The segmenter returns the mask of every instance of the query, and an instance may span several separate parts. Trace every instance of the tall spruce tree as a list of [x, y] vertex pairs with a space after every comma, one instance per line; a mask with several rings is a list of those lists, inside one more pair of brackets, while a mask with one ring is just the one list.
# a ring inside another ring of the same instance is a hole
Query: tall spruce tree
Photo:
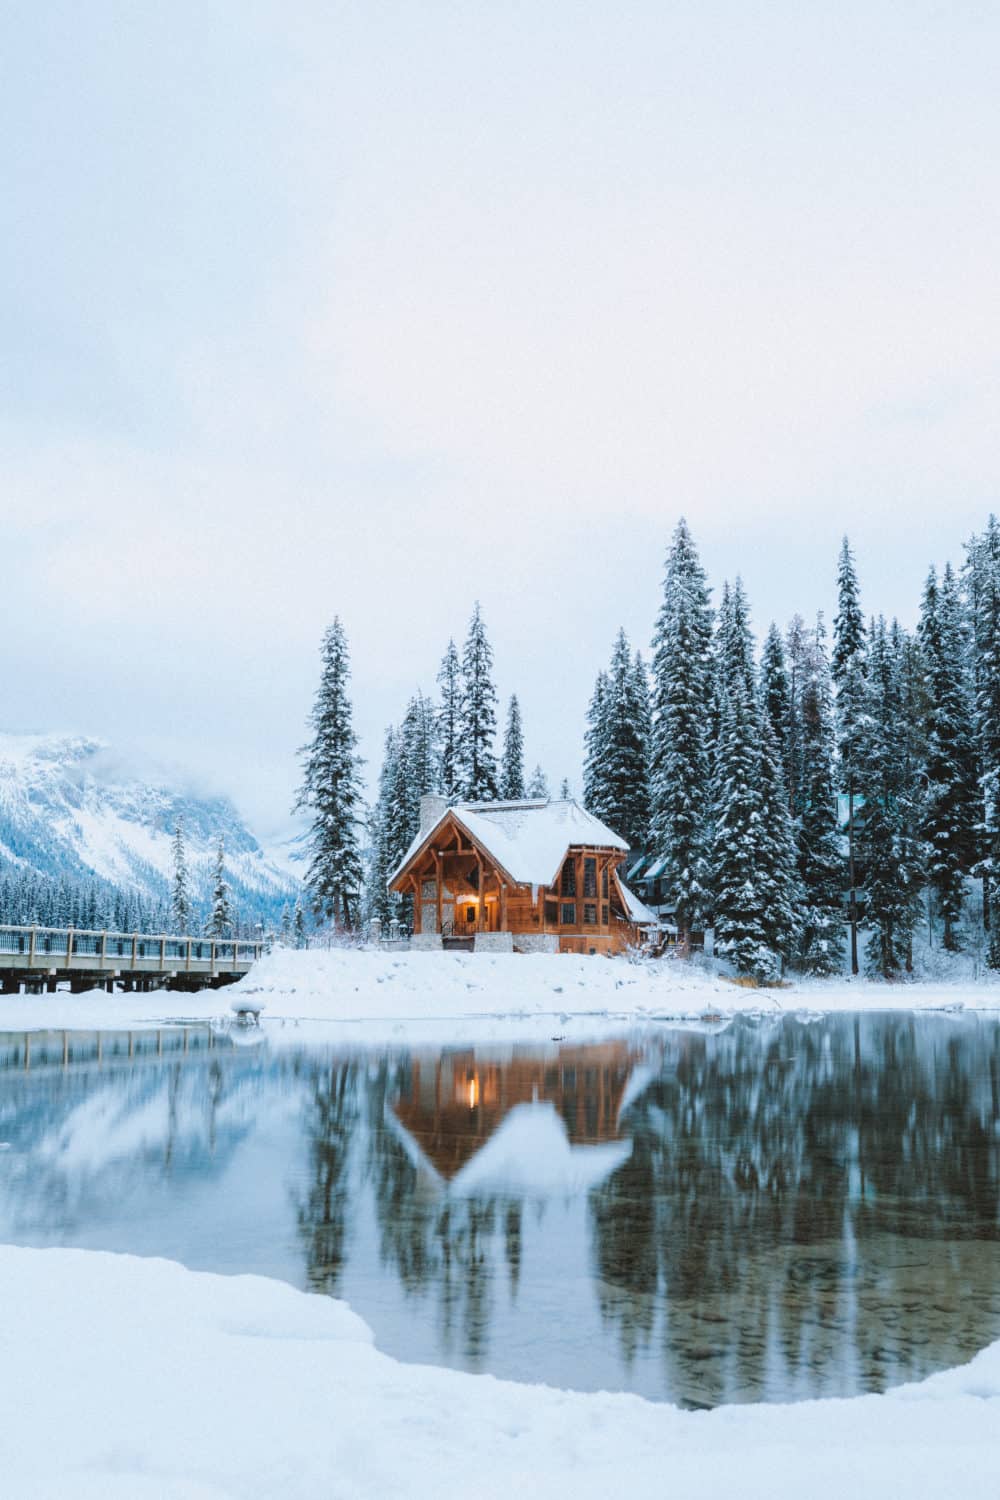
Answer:
[[864, 799], [866, 920], [872, 931], [866, 960], [869, 974], [893, 980], [912, 966], [912, 935], [917, 916], [921, 877], [919, 849], [913, 834], [917, 822], [912, 801], [914, 786], [910, 777], [907, 714], [903, 693], [903, 654], [901, 634], [896, 626], [891, 633], [882, 617], [871, 626], [866, 683], [867, 706], [863, 749], [857, 785]]
[[868, 735], [867, 715], [866, 644], [864, 621], [860, 606], [860, 594], [853, 555], [846, 536], [842, 542], [838, 571], [838, 611], [834, 624], [833, 680], [836, 687], [836, 716], [839, 779], [848, 801], [848, 848], [849, 910], [852, 975], [859, 972], [858, 945], [857, 859], [857, 804]]
[[791, 807], [793, 803], [792, 789], [794, 785], [794, 758], [797, 738], [793, 729], [795, 709], [783, 641], [776, 625], [772, 623], [765, 639], [761, 657], [760, 678], [761, 701], [770, 726]]
[[588, 729], [585, 741], [584, 799], [586, 807], [628, 841], [631, 849], [645, 849], [649, 835], [650, 800], [649, 783], [649, 703], [648, 686], [640, 656], [633, 659], [626, 634], [621, 628], [615, 641], [609, 669], [598, 676], [588, 715]]
[[500, 797], [505, 800], [522, 800], [525, 795], [524, 753], [522, 720], [518, 698], [513, 694], [510, 699], [505, 730], [499, 789]]
[[191, 903], [187, 862], [185, 833], [183, 817], [177, 817], [172, 846], [172, 859], [173, 871], [171, 893], [171, 916], [176, 931], [180, 934], [187, 934], [191, 923]]
[[438, 711], [438, 737], [440, 756], [440, 790], [449, 803], [454, 803], [461, 796], [462, 776], [462, 699], [463, 695], [461, 663], [453, 640], [449, 640], [448, 647], [441, 664], [437, 680], [440, 690], [440, 705]]
[[583, 800], [585, 807], [597, 816], [602, 816], [601, 810], [606, 802], [605, 776], [606, 758], [608, 674], [603, 668], [597, 676], [587, 713], [587, 727], [584, 737]]
[[957, 581], [949, 564], [939, 588], [936, 572], [932, 567], [925, 586], [918, 630], [926, 685], [926, 766], [927, 784], [922, 834], [928, 846], [928, 876], [943, 924], [943, 947], [953, 952], [959, 948], [958, 927], [962, 913], [965, 875], [971, 870], [975, 859], [976, 775], [972, 706], [967, 667], [967, 646], [961, 601]]
[[983, 879], [983, 923], [989, 934], [987, 961], [993, 969], [1000, 969], [1000, 524], [992, 514], [983, 534], [973, 537], [968, 545], [967, 578], [973, 639], [973, 676], [975, 699], [976, 744], [980, 793], [980, 813], [977, 872]]
[[708, 864], [710, 853], [711, 803], [709, 748], [706, 735], [706, 717], [710, 707], [712, 635], [712, 615], [707, 580], [686, 522], [682, 519], [676, 528], [667, 557], [663, 599], [653, 639], [653, 719], [651, 741], [651, 831], [653, 847], [664, 861], [663, 879], [678, 930], [678, 951], [684, 956], [690, 952], [691, 931], [704, 917], [708, 903]]
[[464, 801], [477, 802], [496, 800], [498, 793], [498, 778], [495, 752], [497, 695], [492, 680], [493, 656], [478, 600], [475, 605], [462, 658], [462, 691], [460, 722], [461, 795]]
[[821, 614], [812, 633], [807, 633], [801, 621], [795, 632], [795, 672], [799, 695], [794, 721], [799, 727], [801, 791], [797, 808], [798, 869], [804, 895], [798, 963], [805, 972], [823, 976], [840, 973], [844, 963], [843, 895], [846, 885], [846, 871], [838, 823], [834, 757], [835, 739], [830, 671], [825, 646], [825, 632]]
[[218, 841], [213, 876], [212, 906], [208, 929], [208, 935], [215, 938], [225, 938], [231, 936], [233, 928], [233, 916], [228, 883], [226, 879], [224, 837], [220, 835]]
[[305, 881], [315, 912], [348, 929], [358, 920], [362, 872], [358, 826], [362, 803], [360, 780], [361, 761], [356, 752], [352, 707], [348, 692], [350, 668], [347, 638], [338, 616], [324, 634], [321, 649], [321, 680], [310, 719], [312, 738], [300, 753], [304, 764], [303, 781], [294, 806], [313, 815], [308, 841], [309, 857]]

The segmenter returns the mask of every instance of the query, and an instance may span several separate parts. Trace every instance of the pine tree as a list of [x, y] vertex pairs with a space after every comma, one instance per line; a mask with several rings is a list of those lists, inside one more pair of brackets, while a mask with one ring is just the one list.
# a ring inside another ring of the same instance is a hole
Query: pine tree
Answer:
[[797, 850], [794, 825], [791, 817], [780, 751], [766, 706], [762, 701], [758, 706], [759, 730], [759, 768], [760, 820], [757, 837], [756, 878], [762, 901], [762, 920], [765, 940], [771, 952], [788, 963], [796, 949], [802, 923], [802, 889], [797, 866]]
[[561, 782], [560, 786], [559, 795], [560, 800], [571, 800], [572, 794], [569, 779], [564, 777]]
[[309, 838], [310, 859], [305, 879], [314, 910], [344, 927], [351, 927], [357, 919], [362, 873], [357, 824], [361, 807], [360, 760], [356, 753], [357, 738], [352, 726], [352, 706], [347, 692], [350, 673], [347, 639], [338, 617], [325, 632], [321, 649], [322, 669], [320, 686], [310, 720], [314, 738], [300, 752], [304, 762], [304, 779], [294, 809], [309, 811], [313, 817]]
[[461, 794], [462, 778], [462, 701], [463, 695], [461, 666], [454, 641], [449, 639], [447, 651], [442, 661], [437, 680], [441, 691], [440, 706], [438, 710], [438, 738], [440, 750], [440, 790], [449, 803], [455, 803]]
[[505, 733], [500, 779], [499, 794], [502, 799], [514, 801], [524, 799], [525, 793], [524, 755], [522, 721], [517, 695], [512, 695], [509, 704]]
[[191, 920], [191, 907], [185, 843], [183, 816], [177, 818], [172, 847], [172, 858], [173, 870], [171, 904], [173, 925], [179, 934], [187, 934]]
[[605, 775], [606, 759], [608, 674], [603, 668], [597, 676], [587, 713], [587, 727], [584, 737], [583, 799], [585, 808], [600, 817], [606, 800]]
[[706, 735], [706, 716], [710, 709], [711, 683], [712, 619], [707, 581], [686, 523], [682, 518], [676, 529], [667, 558], [663, 600], [654, 634], [653, 681], [653, 720], [651, 742], [651, 836], [654, 849], [664, 860], [663, 878], [678, 929], [679, 952], [689, 954], [692, 928], [704, 916], [708, 900], [707, 877], [711, 827], [711, 797], [709, 751]]
[[308, 944], [304, 911], [301, 902], [296, 900], [292, 925], [295, 947], [299, 949], [305, 948]]
[[[787, 667], [790, 708], [789, 741], [786, 768], [790, 808], [794, 818], [801, 819], [806, 799], [805, 732], [802, 720], [803, 697], [807, 683], [814, 671], [815, 632], [808, 629], [800, 615], [796, 614], [788, 626], [785, 639], [785, 659]], [[824, 646], [822, 652], [827, 678], [829, 669]], [[825, 638], [821, 616], [818, 625], [821, 640]], [[832, 713], [832, 696], [830, 702]]]
[[526, 796], [531, 799], [549, 798], [549, 789], [547, 779], [540, 765], [536, 765], [527, 783]]
[[232, 934], [233, 919], [228, 884], [226, 878], [224, 859], [224, 839], [220, 833], [217, 846], [213, 885], [211, 917], [208, 926], [208, 935], [215, 938], [226, 938]]
[[922, 834], [928, 846], [928, 875], [943, 922], [943, 947], [956, 952], [959, 946], [957, 930], [963, 906], [964, 878], [975, 861], [976, 779], [972, 709], [967, 670], [967, 642], [957, 581], [949, 564], [940, 587], [933, 567], [925, 585], [918, 632], [926, 684], [927, 788]]
[[793, 729], [795, 708], [786, 660], [784, 644], [776, 625], [772, 622], [765, 640], [761, 656], [760, 679], [761, 700], [773, 737], [788, 795], [790, 807], [794, 805], [792, 790], [795, 779], [795, 765], [794, 756], [797, 737]]
[[627, 841], [631, 849], [645, 849], [649, 834], [650, 800], [649, 781], [649, 709], [648, 688], [640, 657], [633, 661], [625, 632], [621, 628], [615, 641], [609, 671], [599, 674], [588, 715], [584, 785], [585, 805]]
[[497, 695], [492, 680], [493, 657], [477, 600], [462, 658], [463, 688], [460, 721], [460, 740], [461, 790], [463, 800], [471, 802], [495, 801], [499, 792], [495, 751]]
[[991, 514], [985, 532], [969, 542], [967, 570], [973, 640], [973, 676], [975, 699], [976, 744], [980, 790], [980, 813], [977, 872], [983, 879], [983, 923], [989, 934], [987, 960], [991, 968], [1000, 969], [1000, 522]]
[[910, 967], [912, 935], [916, 920], [922, 871], [914, 830], [917, 820], [914, 815], [907, 712], [902, 692], [903, 641], [897, 625], [890, 634], [881, 617], [871, 628], [866, 690], [865, 736], [857, 785], [864, 799], [866, 918], [874, 933], [869, 944], [867, 966], [870, 974], [891, 980]]
[[717, 953], [731, 959], [738, 972], [766, 982], [777, 977], [778, 966], [764, 919], [765, 896], [759, 880], [759, 830], [762, 813], [760, 785], [760, 726], [756, 706], [737, 670], [731, 688], [723, 696], [719, 744], [717, 752], [713, 863], [714, 915]]
[[844, 960], [842, 897], [847, 880], [838, 824], [834, 758], [835, 746], [831, 681], [822, 616], [818, 616], [815, 630], [808, 639], [801, 621], [795, 629], [795, 673], [800, 696], [793, 722], [799, 726], [801, 791], [798, 801], [798, 869], [803, 892], [803, 906], [798, 964], [808, 973], [823, 975], [840, 974]]
[[846, 536], [841, 547], [838, 575], [838, 612], [834, 624], [834, 646], [832, 674], [836, 689], [836, 713], [840, 783], [848, 798], [848, 835], [849, 911], [851, 942], [851, 972], [859, 973], [857, 934], [858, 930], [856, 822], [857, 801], [868, 735], [865, 631], [854, 559]]

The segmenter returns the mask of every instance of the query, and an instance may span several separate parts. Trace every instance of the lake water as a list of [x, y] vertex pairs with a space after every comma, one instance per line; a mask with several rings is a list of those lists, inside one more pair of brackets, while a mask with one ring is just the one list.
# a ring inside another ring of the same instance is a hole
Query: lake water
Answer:
[[236, 1040], [199, 1026], [138, 1033], [0, 1035], [0, 1240], [27, 1245], [73, 1245], [172, 1257], [197, 1270], [261, 1273], [347, 1300], [372, 1325], [379, 1347], [401, 1358], [584, 1389], [625, 1389], [690, 1405], [875, 1391], [964, 1361], [1000, 1335], [1000, 1024], [981, 1017], [859, 1015], [813, 1020], [736, 1021], [717, 1033], [662, 1028], [583, 1048], [557, 1039], [543, 1046], [369, 1051]]

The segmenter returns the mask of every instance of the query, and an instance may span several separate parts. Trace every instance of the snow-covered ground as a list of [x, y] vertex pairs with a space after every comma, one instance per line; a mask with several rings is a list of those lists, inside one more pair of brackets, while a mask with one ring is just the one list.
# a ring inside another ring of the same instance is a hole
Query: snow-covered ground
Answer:
[[485, 1040], [508, 1037], [548, 1038], [557, 1033], [578, 1039], [660, 1020], [726, 1018], [738, 1013], [761, 1014], [871, 1010], [1000, 1010], [1000, 979], [931, 980], [895, 985], [848, 979], [799, 983], [773, 990], [742, 989], [706, 968], [669, 959], [650, 964], [572, 955], [499, 955], [341, 949], [300, 951], [280, 949], [263, 959], [239, 985], [192, 995], [162, 991], [146, 995], [90, 993], [0, 997], [0, 1030], [133, 1027], [184, 1019], [201, 1021], [230, 1016], [233, 1002], [243, 998], [264, 1004], [264, 1029], [276, 1040], [291, 1028], [301, 1041], [303, 1026], [325, 1036], [364, 1042]]
[[1000, 1342], [983, 1351], [969, 1365], [881, 1396], [687, 1412], [621, 1394], [580, 1394], [398, 1362], [374, 1349], [369, 1329], [345, 1304], [265, 1279], [193, 1273], [172, 1262], [73, 1250], [0, 1249], [4, 1315], [0, 1323], [0, 1487], [6, 1500], [295, 1500], [380, 1500], [470, 1493], [484, 1497], [688, 1497], [751, 1500], [880, 1500], [903, 1495], [920, 1500], [993, 1500], [1000, 1491]]

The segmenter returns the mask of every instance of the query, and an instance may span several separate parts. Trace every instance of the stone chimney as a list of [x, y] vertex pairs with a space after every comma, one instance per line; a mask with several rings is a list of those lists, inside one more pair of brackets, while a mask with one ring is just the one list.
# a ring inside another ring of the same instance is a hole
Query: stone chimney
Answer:
[[421, 795], [420, 802], [420, 834], [425, 835], [434, 827], [447, 810], [447, 799], [442, 795], [430, 793]]

